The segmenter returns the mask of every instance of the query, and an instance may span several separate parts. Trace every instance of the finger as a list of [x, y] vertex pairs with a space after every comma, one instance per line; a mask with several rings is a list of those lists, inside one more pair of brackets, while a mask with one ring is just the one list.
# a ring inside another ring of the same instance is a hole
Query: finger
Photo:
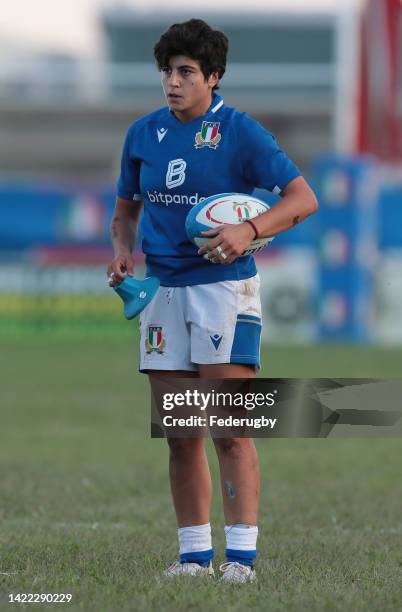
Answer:
[[125, 260], [119, 260], [116, 262], [116, 266], [114, 268], [117, 273], [121, 275], [125, 276], [127, 271], [126, 262]]
[[221, 243], [218, 247], [208, 252], [208, 256], [211, 258], [218, 258], [216, 259], [222, 258], [220, 259], [226, 260], [228, 256], [231, 252], [230, 250], [226, 250], [222, 245], [224, 243]]
[[219, 263], [214, 259], [209, 257], [208, 254], [204, 254], [203, 256], [208, 262], [213, 263]]
[[224, 252], [224, 257], [222, 257], [222, 254], [218, 255], [217, 259], [219, 259], [219, 263], [226, 265], [230, 264], [237, 259], [237, 255], [236, 254], [233, 250], [229, 249], [228, 250]]
[[132, 259], [131, 258], [126, 261], [126, 267], [127, 273], [129, 276], [133, 276], [134, 274], [134, 263]]
[[118, 282], [121, 282], [126, 276], [126, 274], [125, 267], [119, 262], [112, 264], [112, 269], [111, 273]]
[[108, 284], [110, 287], [114, 287], [114, 286], [119, 283], [117, 282], [115, 274], [114, 274], [112, 270], [108, 276]]
[[217, 237], [211, 240], [210, 240], [206, 243], [199, 249], [198, 254], [202, 255], [213, 250], [218, 246], [220, 246], [223, 251], [224, 247], [224, 244], [221, 237], [217, 235]]
[[227, 259], [234, 256], [237, 257], [236, 251], [231, 247], [224, 242], [216, 248], [216, 249], [209, 252], [208, 254], [210, 257], [217, 258], [223, 260], [224, 260], [223, 263], [227, 263]]
[[228, 257], [223, 258], [220, 254], [216, 256], [214, 256], [210, 253], [208, 253], [203, 255], [204, 259], [212, 263], [219, 264], [226, 264], [231, 263], [237, 258], [236, 256]]
[[204, 236], [216, 236], [223, 228], [224, 230], [225, 225], [221, 225], [221, 226], [216, 227], [209, 230], [203, 231], [200, 233]]

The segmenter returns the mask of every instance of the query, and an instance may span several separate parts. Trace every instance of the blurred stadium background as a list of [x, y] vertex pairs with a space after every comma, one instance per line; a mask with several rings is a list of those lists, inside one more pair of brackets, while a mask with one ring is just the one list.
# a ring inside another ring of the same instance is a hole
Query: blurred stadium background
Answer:
[[[388, 344], [402, 343], [402, 159], [401, 1], [395, 0], [341, 2], [334, 12], [244, 12], [196, 12], [229, 34], [231, 43], [229, 68], [220, 88], [226, 102], [252, 114], [271, 130], [315, 187], [321, 205], [319, 214], [299, 227], [281, 235], [259, 259], [266, 325], [266, 339], [276, 343], [312, 343], [331, 341]], [[151, 60], [152, 45], [161, 31], [171, 23], [192, 16], [184, 11], [148, 13], [123, 5], [98, 12], [98, 25], [102, 51], [96, 59], [57, 51], [39, 52], [1, 42], [0, 79], [0, 333], [13, 335], [30, 330], [117, 332], [127, 330], [119, 302], [105, 284], [105, 267], [111, 256], [108, 229], [114, 201], [114, 186], [125, 129], [139, 116], [164, 103], [156, 69]], [[143, 266], [138, 252], [138, 272]]]
[[[331, 10], [301, 10], [283, 11], [290, 1], [272, 2], [262, 12], [243, 6], [243, 13], [178, 10], [132, 9], [133, 1], [99, 11], [100, 0], [84, 0], [96, 11], [95, 27], [99, 48], [95, 55], [65, 51], [63, 44], [35, 47], [3, 34], [4, 15], [19, 2], [2, 7], [0, 18], [0, 434], [0, 609], [7, 609], [6, 593], [74, 593], [72, 610], [229, 610], [338, 611], [401, 610], [401, 439], [257, 440], [263, 482], [261, 499], [259, 581], [257, 589], [223, 593], [217, 584], [169, 586], [156, 578], [177, 554], [174, 513], [169, 498], [166, 442], [149, 438], [148, 387], [146, 377], [136, 374], [137, 323], [124, 321], [120, 299], [107, 287], [105, 268], [111, 257], [109, 230], [122, 142], [129, 123], [163, 103], [158, 74], [151, 61], [151, 47], [161, 31], [174, 21], [198, 15], [227, 31], [231, 39], [230, 65], [220, 88], [225, 100], [258, 118], [273, 133], [313, 184], [320, 202], [319, 214], [277, 238], [257, 260], [262, 279], [265, 328], [262, 377], [399, 377], [402, 360], [402, 3], [398, 0], [334, 0]], [[64, 16], [66, 33], [72, 35], [79, 22], [65, 17], [65, 9], [84, 1], [61, 3], [39, 0], [17, 15], [21, 29], [32, 20], [44, 38], [49, 37], [46, 10]], [[223, 557], [223, 524], [216, 457], [207, 443], [215, 489], [211, 517], [219, 562]], [[141, 253], [137, 253], [138, 274], [142, 267]]]

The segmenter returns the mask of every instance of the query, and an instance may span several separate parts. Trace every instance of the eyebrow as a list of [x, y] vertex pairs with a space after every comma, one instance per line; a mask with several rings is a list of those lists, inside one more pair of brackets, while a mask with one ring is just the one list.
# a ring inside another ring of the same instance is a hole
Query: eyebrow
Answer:
[[176, 68], [178, 69], [182, 69], [184, 68], [189, 69], [196, 70], [196, 67], [195, 66], [187, 65], [181, 65]]

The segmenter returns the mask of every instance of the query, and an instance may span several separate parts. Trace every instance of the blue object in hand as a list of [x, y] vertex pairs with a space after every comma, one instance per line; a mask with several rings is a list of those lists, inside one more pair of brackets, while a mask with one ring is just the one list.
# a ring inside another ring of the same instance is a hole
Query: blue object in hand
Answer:
[[141, 312], [149, 303], [152, 300], [158, 289], [160, 284], [159, 279], [155, 277], [149, 277], [143, 280], [138, 280], [128, 275], [122, 282], [113, 287], [116, 293], [120, 296], [124, 303], [124, 314], [127, 320], [131, 320]]

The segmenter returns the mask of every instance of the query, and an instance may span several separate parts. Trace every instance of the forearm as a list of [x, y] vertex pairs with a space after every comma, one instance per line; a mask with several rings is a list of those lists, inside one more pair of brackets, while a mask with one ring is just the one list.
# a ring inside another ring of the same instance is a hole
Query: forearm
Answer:
[[114, 215], [112, 219], [111, 228], [111, 239], [115, 255], [123, 252], [127, 252], [131, 253], [133, 251], [136, 241], [138, 223], [136, 223], [132, 220], [128, 218], [126, 219], [120, 216]]
[[259, 237], [266, 237], [278, 234], [296, 225], [301, 222], [318, 209], [314, 201], [306, 202], [301, 202], [297, 196], [293, 195], [287, 195], [267, 212], [253, 219], [253, 222], [258, 231]]
[[115, 255], [123, 253], [131, 253], [135, 247], [138, 230], [138, 224], [142, 202], [136, 203], [123, 200], [118, 198], [112, 219], [110, 231], [112, 243]]
[[302, 177], [296, 179], [284, 190], [282, 199], [278, 202], [268, 211], [257, 217], [252, 220], [258, 232], [259, 237], [266, 237], [278, 234], [296, 225], [301, 222], [317, 210], [318, 204], [313, 192]]

